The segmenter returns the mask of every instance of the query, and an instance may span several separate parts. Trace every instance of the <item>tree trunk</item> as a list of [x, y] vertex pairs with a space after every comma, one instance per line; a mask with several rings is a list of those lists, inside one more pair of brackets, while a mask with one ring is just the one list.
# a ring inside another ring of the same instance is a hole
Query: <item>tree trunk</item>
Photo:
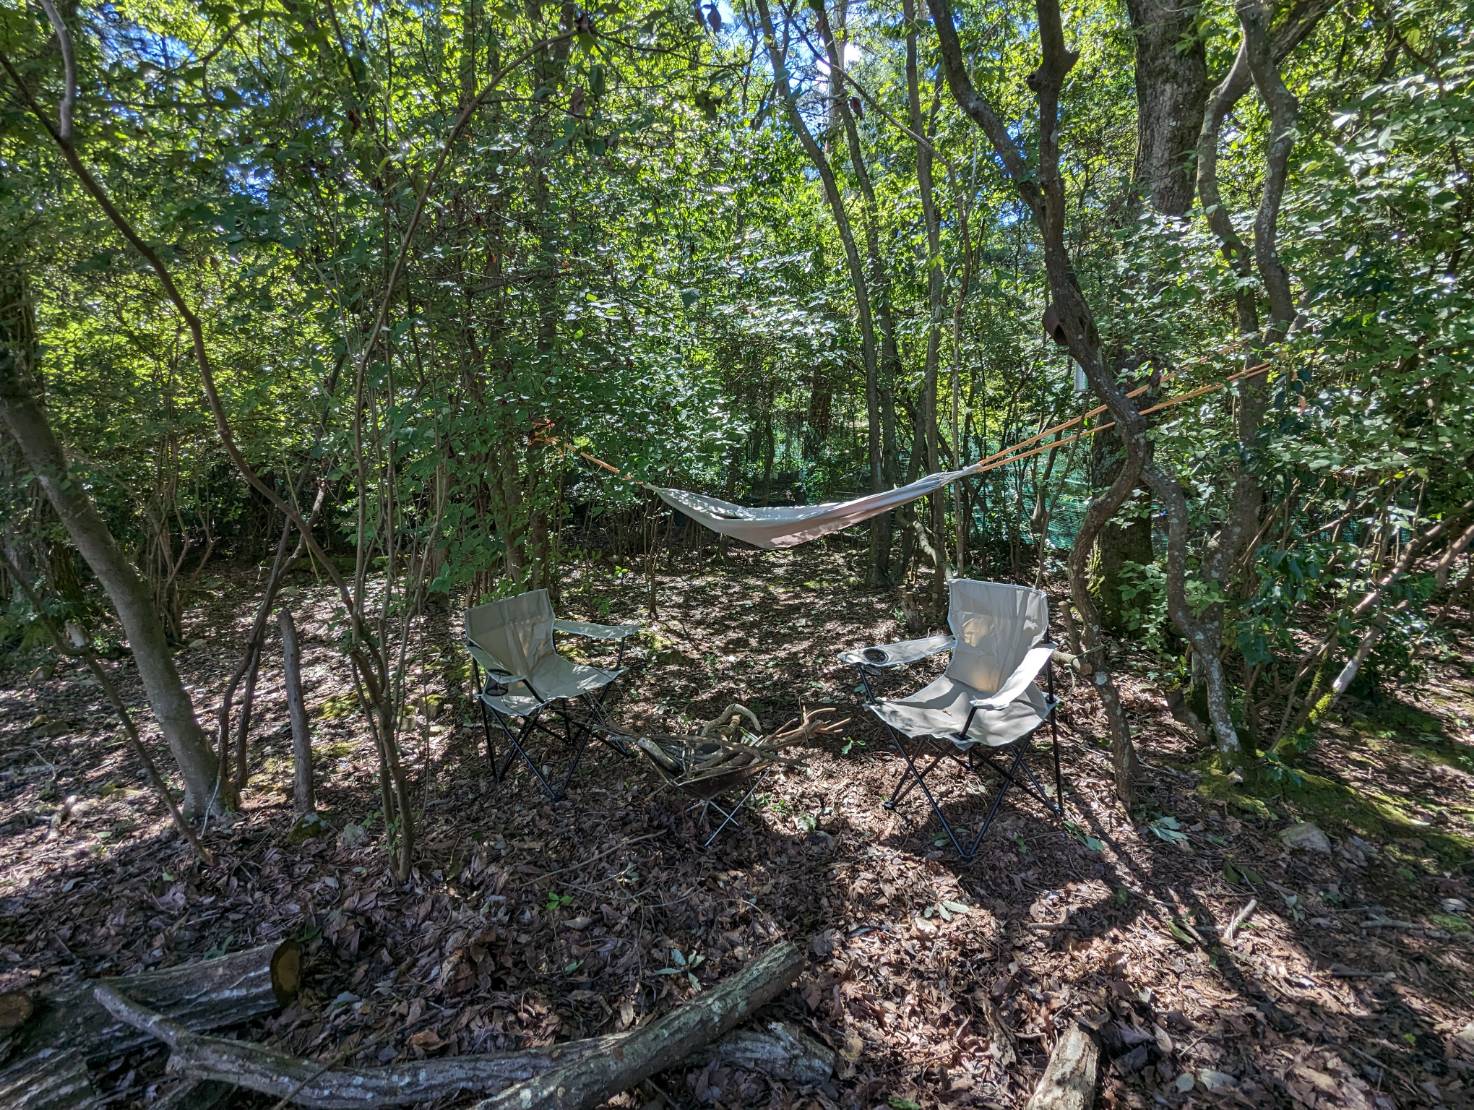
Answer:
[[1199, 4], [1191, 0], [1181, 4], [1170, 0], [1128, 0], [1127, 7], [1135, 39], [1135, 82], [1138, 116], [1134, 181], [1137, 192], [1160, 214], [1176, 216], [1186, 215], [1194, 196], [1194, 169], [1190, 156], [1196, 146], [1207, 93], [1206, 59], [1203, 39], [1198, 29]]
[[[186, 789], [184, 811], [197, 814], [210, 805], [216, 779], [217, 759], [195, 716], [193, 704], [179, 676], [147, 584], [126, 558], [83, 486], [70, 475], [65, 455], [41, 406], [33, 398], [30, 380], [34, 374], [33, 351], [24, 343], [24, 332], [0, 317], [0, 424], [10, 433], [60, 521], [107, 594], [123, 628], [156, 719], [183, 776]], [[28, 301], [5, 294], [0, 300], [23, 305]]]
[[[1196, 28], [1200, 6], [1192, 0], [1180, 5], [1167, 0], [1127, 0], [1135, 41], [1135, 87], [1138, 113], [1136, 154], [1133, 176], [1135, 194], [1158, 214], [1177, 217], [1189, 212], [1195, 192], [1193, 154], [1196, 149], [1208, 91], [1204, 43]], [[1092, 590], [1100, 611], [1102, 628], [1113, 633], [1126, 632], [1122, 592], [1125, 563], [1148, 564], [1153, 558], [1150, 498], [1143, 492], [1148, 504], [1143, 508], [1128, 501], [1123, 518], [1106, 521], [1097, 538]], [[1110, 431], [1097, 437], [1093, 445], [1091, 473], [1093, 489], [1103, 491], [1113, 483], [1122, 463], [1121, 438]]]
[[[942, 57], [942, 69], [956, 102], [987, 136], [1039, 230], [1056, 328], [1053, 337], [1064, 344], [1113, 418], [1126, 446], [1128, 465], [1112, 484], [1108, 499], [1097, 498], [1091, 509], [1107, 520], [1136, 480], [1135, 470], [1146, 465], [1149, 449], [1144, 418], [1104, 360], [1098, 329], [1073, 267], [1066, 239], [1066, 198], [1060, 168], [1059, 129], [1059, 98], [1065, 77], [1079, 57], [1066, 48], [1060, 10], [1056, 0], [1036, 0], [1041, 65], [1029, 79], [1037, 97], [1039, 138], [1036, 156], [1030, 159], [986, 98], [974, 87], [964, 59], [949, 0], [929, 0]], [[1078, 548], [1072, 556], [1072, 591], [1082, 620], [1081, 645], [1112, 724], [1117, 791], [1129, 797], [1133, 757], [1123, 715], [1101, 646], [1091, 627], [1095, 613], [1078, 565], [1086, 553]]]
[[[868, 269], [866, 289], [872, 315], [878, 326], [877, 387], [876, 394], [880, 428], [881, 477], [887, 486], [900, 485], [896, 411], [896, 389], [902, 373], [889, 269], [880, 246], [878, 208], [872, 179], [865, 161], [855, 120], [845, 85], [843, 21], [836, 34], [828, 19], [822, 0], [814, 0], [812, 6], [829, 65], [830, 115], [841, 123], [851, 164], [859, 190]], [[906, 558], [893, 567], [891, 553], [897, 513], [884, 513], [872, 525], [872, 561], [870, 579], [876, 585], [898, 580], [906, 574]], [[840, 7], [841, 20], [845, 19], [846, 7]]]
[[647, 1078], [687, 1058], [703, 1046], [720, 1037], [779, 995], [797, 976], [804, 963], [801, 953], [790, 941], [775, 946], [729, 978], [661, 1018], [631, 1033], [614, 1051], [573, 1060], [534, 1079], [521, 1083], [477, 1104], [477, 1110], [518, 1110], [533, 1106], [550, 1110], [585, 1110], [598, 1105]]
[[[818, 174], [843, 247], [856, 302], [866, 380], [866, 398], [868, 421], [868, 453], [872, 491], [884, 489], [884, 449], [882, 441], [883, 414], [875, 329], [868, 279], [839, 186], [828, 157], [813, 135], [797, 105], [789, 80], [784, 54], [778, 42], [767, 0], [756, 0], [760, 28], [772, 70], [775, 89], [796, 135]], [[891, 513], [874, 518], [871, 527], [871, 580], [876, 583], [888, 561]]]
[[[940, 237], [940, 217], [935, 198], [933, 178], [933, 149], [921, 105], [915, 1], [903, 0], [903, 14], [906, 24], [906, 71], [909, 122], [916, 144], [916, 172], [926, 234], [926, 253], [928, 322], [920, 416], [927, 473], [939, 471], [938, 378], [943, 323], [944, 276]], [[930, 533], [935, 555], [931, 588], [931, 604], [937, 611], [945, 611], [947, 584], [945, 517], [945, 494], [939, 491], [928, 498]], [[932, 117], [935, 121], [938, 98], [934, 95]]]
[[[129, 997], [190, 1030], [212, 1029], [239, 1023], [273, 1010], [295, 996], [300, 980], [301, 951], [294, 941], [261, 946], [212, 959], [103, 980]], [[151, 1043], [150, 1036], [113, 1017], [93, 996], [98, 982], [78, 981], [34, 995], [35, 1013], [15, 1034], [15, 1058], [36, 1055], [61, 1048], [74, 1051], [90, 1063], [114, 1059]]]
[[[1151, 563], [1153, 556], [1150, 498], [1144, 491], [1136, 491], [1146, 503], [1132, 503], [1131, 490], [1122, 504], [1123, 510], [1104, 523], [1094, 543], [1094, 558], [1090, 576], [1091, 593], [1099, 609], [1101, 628], [1117, 635], [1127, 631], [1126, 610], [1129, 606], [1123, 595], [1125, 564], [1145, 565]], [[1111, 430], [1093, 437], [1090, 470], [1093, 489], [1099, 494], [1111, 487], [1125, 462], [1122, 441]]]
[[301, 687], [299, 646], [291, 611], [283, 607], [279, 614], [279, 625], [283, 651], [285, 691], [289, 709], [293, 743], [294, 775], [294, 804], [297, 817], [305, 817], [315, 812], [315, 800], [310, 729]]

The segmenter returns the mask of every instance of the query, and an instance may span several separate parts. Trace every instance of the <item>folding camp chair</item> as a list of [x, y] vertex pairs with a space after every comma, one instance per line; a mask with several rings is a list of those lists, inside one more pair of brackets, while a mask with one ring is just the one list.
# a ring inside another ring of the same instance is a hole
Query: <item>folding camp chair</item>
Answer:
[[[556, 619], [546, 590], [540, 589], [467, 609], [465, 616], [466, 645], [471, 657], [493, 778], [500, 783], [520, 755], [551, 800], [561, 800], [590, 740], [600, 738], [622, 754], [629, 754], [619, 739], [609, 736], [604, 708], [613, 683], [621, 675], [626, 639], [639, 630], [637, 625], [606, 625]], [[614, 669], [575, 663], [556, 652], [554, 632], [617, 642], [620, 647]], [[567, 766], [556, 786], [527, 746], [536, 735], [567, 742]], [[499, 767], [492, 725], [506, 738], [510, 748]], [[562, 725], [561, 734], [549, 724], [550, 718]]]
[[[951, 634], [843, 652], [839, 660], [858, 669], [868, 709], [880, 720], [906, 765], [885, 807], [894, 809], [918, 786], [963, 861], [970, 862], [993, 821], [1010, 786], [1022, 786], [1056, 816], [1064, 817], [1052, 664], [1056, 646], [1047, 639], [1048, 603], [1043, 592], [1007, 584], [960, 579], [951, 582], [948, 621]], [[926, 778], [944, 760], [980, 777], [985, 769], [1002, 779], [971, 841], [946, 816]], [[953, 653], [944, 675], [907, 697], [891, 699], [877, 697], [874, 681], [885, 672], [943, 652]], [[1034, 733], [1047, 722], [1052, 733], [1055, 798], [1046, 794], [1025, 759]], [[1041, 691], [1034, 679], [1045, 671], [1047, 688]]]

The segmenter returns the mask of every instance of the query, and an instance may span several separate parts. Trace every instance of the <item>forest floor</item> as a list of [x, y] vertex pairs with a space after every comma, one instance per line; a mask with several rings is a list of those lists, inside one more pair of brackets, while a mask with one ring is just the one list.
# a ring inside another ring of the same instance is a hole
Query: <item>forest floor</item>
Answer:
[[[206, 833], [216, 864], [198, 865], [162, 817], [97, 690], [73, 664], [41, 677], [34, 660], [8, 659], [0, 688], [0, 988], [43, 977], [116, 974], [291, 936], [306, 942], [306, 987], [288, 1010], [234, 1033], [346, 1065], [531, 1046], [628, 1027], [670, 1008], [785, 937], [807, 950], [806, 973], [773, 1008], [839, 1052], [844, 1069], [827, 1090], [786, 1090], [762, 1077], [712, 1066], [658, 1077], [630, 1105], [915, 1107], [1021, 1105], [1065, 1021], [1087, 1019], [1107, 1046], [1103, 1105], [1474, 1106], [1474, 869], [1474, 658], [1440, 657], [1402, 701], [1349, 704], [1304, 762], [1315, 774], [1268, 801], [1239, 795], [1198, 771], [1202, 754], [1144, 679], [1124, 682], [1145, 769], [1136, 813], [1114, 802], [1098, 706], [1084, 683], [1063, 677], [1067, 828], [1024, 796], [1011, 797], [973, 865], [943, 850], [919, 797], [894, 814], [881, 807], [901, 764], [857, 706], [853, 677], [834, 660], [839, 648], [906, 636], [896, 596], [866, 591], [853, 576], [860, 549], [816, 544], [795, 554], [745, 552], [658, 566], [652, 619], [643, 569], [571, 575], [561, 616], [646, 623], [614, 717], [669, 728], [707, 719], [740, 700], [772, 728], [805, 707], [837, 705], [854, 719], [800, 768], [783, 768], [764, 783], [755, 809], [704, 854], [694, 846], [695, 818], [639, 763], [594, 746], [564, 804], [548, 806], [524, 767], [495, 788], [467, 690], [457, 617], [429, 617], [413, 644], [415, 714], [403, 739], [421, 813], [417, 875], [403, 886], [386, 876], [372, 749], [358, 720], [326, 591], [305, 580], [286, 591], [302, 635], [322, 810], [334, 834], [292, 843], [289, 729], [275, 644], [257, 691], [253, 777], [238, 822]], [[235, 662], [260, 582], [255, 571], [214, 579], [191, 614], [180, 665], [204, 718]], [[154, 1052], [101, 1079], [124, 1100], [144, 1104], [171, 1083]], [[1287, 846], [1280, 834], [1307, 819], [1328, 834], [1328, 850]], [[943, 792], [949, 813], [976, 817], [983, 796], [961, 782]], [[147, 721], [135, 676], [122, 668], [125, 691]], [[1252, 899], [1256, 906], [1230, 940], [1224, 930]]]

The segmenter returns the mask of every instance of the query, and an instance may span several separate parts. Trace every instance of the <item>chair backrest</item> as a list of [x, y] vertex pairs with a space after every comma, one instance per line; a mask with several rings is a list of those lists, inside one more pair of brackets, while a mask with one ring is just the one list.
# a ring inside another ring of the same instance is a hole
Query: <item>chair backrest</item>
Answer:
[[949, 676], [985, 694], [995, 693], [1022, 661], [1029, 650], [1045, 636], [1048, 626], [1048, 599], [1042, 591], [1010, 584], [954, 578], [950, 587], [948, 624], [955, 638], [955, 645], [947, 672]]
[[539, 589], [467, 609], [465, 615], [466, 636], [500, 663], [509, 674], [529, 676], [539, 661], [555, 652], [553, 636], [554, 613], [546, 589]]

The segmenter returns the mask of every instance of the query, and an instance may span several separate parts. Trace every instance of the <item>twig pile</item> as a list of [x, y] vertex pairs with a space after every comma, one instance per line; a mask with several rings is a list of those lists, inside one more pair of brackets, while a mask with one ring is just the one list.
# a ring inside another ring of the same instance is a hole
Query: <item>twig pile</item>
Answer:
[[762, 769], [775, 763], [802, 767], [802, 761], [781, 754], [782, 749], [839, 732], [849, 721], [825, 717], [835, 709], [806, 710], [773, 732], [763, 735], [761, 723], [751, 709], [734, 702], [715, 718], [703, 725], [697, 735], [650, 733], [628, 736], [629, 742], [644, 754], [667, 783], [700, 798], [713, 798]]

